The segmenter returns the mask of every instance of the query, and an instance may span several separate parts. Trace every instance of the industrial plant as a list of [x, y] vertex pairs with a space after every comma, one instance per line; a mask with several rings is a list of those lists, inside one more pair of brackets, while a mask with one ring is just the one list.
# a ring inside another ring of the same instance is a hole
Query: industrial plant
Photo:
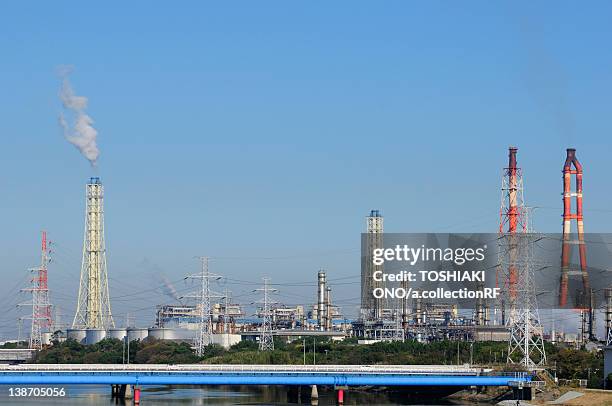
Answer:
[[[415, 340], [424, 343], [440, 340], [485, 341], [508, 342], [507, 363], [519, 363], [531, 369], [547, 364], [544, 342], [572, 341], [572, 336], [565, 337], [554, 331], [546, 332], [540, 320], [534, 280], [535, 264], [530, 254], [531, 212], [523, 199], [523, 170], [518, 166], [517, 147], [509, 147], [508, 162], [502, 171], [499, 227], [497, 231], [497, 264], [494, 271], [496, 285], [503, 294], [496, 300], [478, 299], [472, 309], [463, 308], [452, 302], [405, 298], [386, 299], [373, 297], [372, 290], [394, 287], [408, 288], [409, 282], [377, 281], [373, 274], [384, 271], [384, 267], [366, 259], [376, 250], [384, 246], [383, 214], [377, 209], [371, 210], [365, 221], [362, 251], [360, 310], [356, 318], [345, 318], [342, 308], [332, 301], [333, 283], [329, 280], [330, 271], [321, 269], [312, 273], [312, 302], [288, 306], [277, 301], [275, 284], [268, 278], [263, 278], [260, 287], [253, 291], [261, 298], [254, 304], [255, 312], [249, 312], [249, 304], [233, 300], [228, 288], [223, 292], [215, 292], [216, 283], [224, 277], [210, 271], [209, 257], [199, 257], [201, 271], [184, 277], [194, 282], [195, 291], [150, 309], [155, 320], [153, 325], [142, 325], [138, 319], [118, 327], [112, 312], [112, 296], [108, 281], [112, 271], [107, 268], [104, 220], [104, 190], [100, 178], [93, 176], [86, 185], [85, 224], [78, 298], [71, 327], [57, 331], [52, 316], [47, 277], [48, 252], [46, 232], [42, 234], [41, 265], [29, 271], [34, 275], [32, 287], [24, 289], [32, 294], [30, 349], [40, 349], [51, 344], [52, 339], [63, 340], [70, 339], [91, 345], [107, 337], [125, 341], [158, 339], [190, 343], [197, 354], [202, 354], [207, 345], [215, 344], [227, 348], [243, 340], [256, 341], [261, 351], [274, 350], [274, 337], [289, 341], [308, 336], [322, 336], [338, 340], [353, 336], [363, 345], [381, 341]], [[559, 284], [559, 307], [567, 306], [571, 277], [579, 273], [583, 285], [579, 303], [571, 307], [580, 312], [579, 333], [573, 340], [576, 345], [598, 341], [594, 327], [596, 311], [588, 276], [582, 205], [582, 167], [573, 148], [569, 147], [563, 167], [563, 216]], [[612, 337], [612, 289], [606, 289], [605, 325], [608, 345]], [[580, 270], [572, 269], [570, 262], [571, 248], [578, 246]], [[578, 233], [572, 234], [571, 223], [575, 220]]]

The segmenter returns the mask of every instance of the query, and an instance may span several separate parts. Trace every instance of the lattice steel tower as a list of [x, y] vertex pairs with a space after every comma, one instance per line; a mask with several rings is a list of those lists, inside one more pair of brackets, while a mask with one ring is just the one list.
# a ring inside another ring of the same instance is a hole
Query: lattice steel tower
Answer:
[[32, 305], [31, 326], [31, 332], [29, 342], [29, 348], [38, 349], [42, 349], [43, 340], [42, 336], [43, 332], [48, 332], [52, 325], [51, 305], [49, 302], [49, 293], [48, 284], [47, 265], [49, 262], [49, 253], [47, 243], [46, 232], [42, 230], [41, 237], [41, 263], [39, 267], [29, 269], [32, 275], [30, 288], [23, 289], [23, 291], [27, 291], [32, 293], [32, 302], [23, 305]]
[[263, 293], [262, 308], [262, 316], [263, 320], [260, 335], [259, 349], [262, 351], [269, 351], [274, 350], [274, 343], [272, 333], [272, 314], [271, 305], [276, 302], [271, 300], [270, 294], [278, 291], [277, 290], [269, 286], [269, 278], [265, 277], [263, 279], [264, 283], [263, 287], [255, 290]]
[[517, 147], [509, 147], [509, 166], [503, 169], [501, 191], [501, 202], [498, 235], [499, 233], [499, 261], [500, 267], [498, 274], [501, 278], [503, 297], [500, 305], [502, 325], [511, 325], [516, 309], [518, 271], [516, 267], [516, 259], [518, 255], [515, 233], [527, 233], [527, 214], [524, 203], [522, 169], [517, 167]]
[[200, 288], [198, 292], [185, 296], [195, 298], [199, 300], [200, 317], [199, 328], [195, 343], [196, 349], [196, 354], [201, 357], [204, 353], [205, 347], [213, 343], [212, 334], [213, 336], [213, 325], [212, 302], [212, 298], [223, 298], [223, 296], [216, 293], [211, 290], [211, 280], [218, 280], [222, 278], [220, 275], [212, 274], [209, 269], [209, 257], [203, 256], [198, 258], [201, 260], [201, 271], [200, 273], [187, 276], [187, 279], [200, 279]]
[[517, 166], [516, 152], [517, 148], [509, 147], [509, 165], [504, 170], [502, 180], [502, 193], [500, 213], [500, 223], [498, 233], [499, 262], [502, 276], [504, 296], [502, 302], [502, 320], [510, 331], [507, 363], [520, 363], [529, 369], [546, 363], [542, 327], [540, 323], [535, 291], [533, 260], [531, 250], [533, 238], [529, 224], [528, 212], [524, 203], [522, 171]]
[[110, 302], [104, 233], [103, 186], [98, 177], [92, 177], [86, 187], [86, 214], [82, 261], [79, 290], [76, 313], [71, 328], [105, 329], [114, 327], [114, 323], [111, 310]]

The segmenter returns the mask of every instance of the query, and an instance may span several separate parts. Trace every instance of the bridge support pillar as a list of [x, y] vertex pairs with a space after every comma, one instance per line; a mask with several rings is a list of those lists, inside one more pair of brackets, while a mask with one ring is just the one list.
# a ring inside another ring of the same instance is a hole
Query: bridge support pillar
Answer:
[[139, 404], [140, 404], [141, 391], [140, 387], [136, 386], [134, 389], [134, 404], [138, 405]]
[[317, 385], [312, 385], [311, 392], [311, 399], [318, 399], [318, 392]]
[[339, 405], [342, 405], [344, 402], [344, 390], [342, 389], [338, 389], [337, 394], [337, 400]]
[[118, 394], [118, 397], [122, 399], [132, 399], [133, 397], [132, 386], [129, 384], [121, 384], [120, 387]]

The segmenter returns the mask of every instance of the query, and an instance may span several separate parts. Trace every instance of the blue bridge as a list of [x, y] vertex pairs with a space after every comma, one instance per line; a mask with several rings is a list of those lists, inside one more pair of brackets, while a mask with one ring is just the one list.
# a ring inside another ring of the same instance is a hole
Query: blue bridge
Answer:
[[314, 385], [327, 385], [337, 387], [364, 386], [507, 386], [527, 385], [531, 380], [531, 375], [519, 372], [509, 373], [494, 372], [490, 369], [461, 366], [431, 365], [364, 366], [354, 365], [216, 365], [141, 365], [137, 364], [121, 365], [86, 364], [21, 364], [21, 365], [0, 365], [0, 384], [13, 385], [63, 385], [86, 384], [134, 385]]

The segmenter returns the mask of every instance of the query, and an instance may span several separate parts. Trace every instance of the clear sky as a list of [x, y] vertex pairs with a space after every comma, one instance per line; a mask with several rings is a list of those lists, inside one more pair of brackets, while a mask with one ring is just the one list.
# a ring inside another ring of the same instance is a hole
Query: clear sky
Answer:
[[[337, 283], [333, 294], [348, 315], [354, 314], [359, 298], [359, 236], [370, 208], [382, 210], [387, 232], [495, 232], [498, 219], [501, 168], [507, 163], [507, 146], [516, 144], [524, 171], [526, 203], [537, 207], [534, 224], [539, 231], [559, 232], [561, 224], [561, 171], [566, 147], [574, 146], [585, 169], [585, 224], [587, 232], [606, 232], [612, 229], [610, 178], [612, 95], [611, 6], [610, 2], [461, 2], [353, 1], [288, 3], [280, 2], [185, 2], [175, 3], [119, 2], [85, 6], [82, 2], [5, 2], [0, 9], [0, 139], [0, 272], [3, 281], [0, 290], [0, 338], [15, 333], [16, 303], [28, 300], [13, 289], [26, 285], [25, 269], [38, 263], [39, 231], [45, 228], [56, 245], [49, 276], [53, 302], [59, 304], [65, 322], [72, 320], [80, 263], [84, 217], [84, 183], [94, 173], [85, 159], [63, 138], [57, 118], [61, 108], [57, 65], [75, 65], [71, 80], [77, 94], [89, 97], [88, 113], [95, 121], [101, 153], [97, 172], [106, 187], [106, 236], [114, 313], [121, 319], [129, 310], [143, 326], [152, 321], [154, 304], [170, 300], [157, 290], [162, 273], [172, 282], [197, 269], [196, 255], [211, 255], [211, 270], [235, 279], [225, 284], [246, 303], [254, 300], [251, 283], [266, 274], [278, 283], [315, 282], [317, 269], [323, 266]], [[280, 286], [280, 302], [312, 304], [315, 286]], [[188, 286], [178, 281], [176, 288], [184, 292]]]

